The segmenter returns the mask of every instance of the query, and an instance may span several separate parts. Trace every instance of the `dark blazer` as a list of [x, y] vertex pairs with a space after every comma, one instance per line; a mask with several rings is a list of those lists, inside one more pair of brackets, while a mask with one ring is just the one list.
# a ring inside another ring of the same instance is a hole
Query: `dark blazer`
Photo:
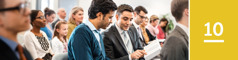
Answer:
[[57, 22], [61, 20], [59, 19], [58, 19], [52, 23], [52, 28], [54, 31], [54, 28]]
[[156, 39], [156, 36], [153, 36], [147, 28], [146, 27], [146, 32], [149, 37], [149, 40], [152, 41]]
[[[136, 28], [132, 23], [129, 29], [132, 33], [134, 35], [136, 35], [139, 40], [142, 47], [146, 46], [146, 43], [143, 35], [142, 35], [143, 39], [142, 40], [139, 36], [139, 33], [138, 33]], [[142, 34], [142, 32], [140, 33]]]
[[[111, 27], [102, 33], [103, 37], [104, 44], [107, 57], [108, 57], [113, 60], [129, 60], [128, 54], [126, 48], [122, 39], [115, 25], [112, 25]], [[141, 49], [139, 50], [143, 49], [140, 44], [137, 36], [133, 35], [133, 34], [129, 29], [127, 33], [129, 34], [130, 38], [134, 51], [135, 51], [139, 49]]]
[[68, 59], [71, 60], [107, 60], [106, 54], [104, 49], [104, 45], [101, 35], [100, 36], [101, 49], [100, 46], [93, 32], [85, 23], [81, 23], [83, 24], [78, 25], [73, 31], [70, 38], [69, 37], [68, 48]]
[[[0, 49], [1, 47], [0, 52], [0, 60], [19, 60], [15, 54], [6, 43], [1, 40], [0, 41]], [[23, 52], [27, 60], [33, 60], [33, 59], [28, 51], [24, 48], [23, 47]]]
[[171, 32], [171, 33], [167, 39], [166, 38], [165, 43], [161, 51], [161, 60], [188, 60], [188, 53], [189, 55], [188, 50], [189, 52], [188, 47], [189, 42], [188, 41], [188, 37], [186, 33], [184, 32], [186, 31], [181, 30], [183, 29], [178, 26], [177, 25], [173, 32]]

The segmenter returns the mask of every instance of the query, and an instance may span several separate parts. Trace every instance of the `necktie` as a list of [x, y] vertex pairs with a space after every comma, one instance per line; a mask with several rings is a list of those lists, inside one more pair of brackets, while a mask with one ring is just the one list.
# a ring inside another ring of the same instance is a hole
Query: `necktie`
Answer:
[[17, 48], [19, 53], [20, 59], [21, 60], [26, 60], [26, 58], [23, 52], [23, 49], [21, 45], [18, 45]]
[[126, 31], [123, 31], [124, 41], [125, 44], [127, 48], [128, 54], [131, 54], [133, 51], [132, 45], [130, 40], [128, 38], [126, 34]]

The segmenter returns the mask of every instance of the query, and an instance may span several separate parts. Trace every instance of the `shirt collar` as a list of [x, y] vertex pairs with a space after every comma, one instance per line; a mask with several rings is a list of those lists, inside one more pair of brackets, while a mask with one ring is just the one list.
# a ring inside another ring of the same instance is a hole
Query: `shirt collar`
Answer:
[[7, 38], [0, 36], [0, 39], [8, 45], [12, 51], [15, 51], [17, 47], [18, 43], [14, 42], [15, 41], [10, 40]]
[[140, 26], [138, 25], [134, 22], [131, 23], [137, 28]]
[[189, 35], [188, 28], [185, 26], [179, 23], [176, 24], [183, 29], [187, 35], [188, 37]]
[[98, 33], [100, 30], [101, 29], [97, 30], [93, 24], [88, 20], [86, 20], [85, 23], [92, 31], [95, 31], [95, 29]]
[[116, 23], [115, 25], [117, 29], [120, 34], [124, 32], [122, 31], [126, 31], [124, 30], [122, 30]]

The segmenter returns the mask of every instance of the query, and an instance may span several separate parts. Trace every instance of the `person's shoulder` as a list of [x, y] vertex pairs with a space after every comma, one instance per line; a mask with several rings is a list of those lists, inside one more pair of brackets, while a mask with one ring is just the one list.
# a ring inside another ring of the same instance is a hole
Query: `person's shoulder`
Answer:
[[39, 29], [42, 31], [47, 32], [49, 29], [47, 27], [43, 27]]
[[75, 24], [68, 22], [68, 24], [67, 22], [68, 26], [73, 26]]
[[55, 24], [59, 21], [60, 21], [59, 17], [57, 20], [52, 23]]
[[[28, 43], [34, 41], [33, 39], [34, 37], [32, 36], [35, 36], [34, 33], [33, 33], [30, 31], [26, 31], [24, 35], [24, 37], [25, 43]], [[28, 42], [26, 42], [26, 41], [27, 41]]]
[[90, 28], [85, 24], [83, 23], [81, 24], [76, 27], [75, 27], [74, 31], [75, 30], [74, 32], [87, 33], [91, 31]]
[[186, 42], [185, 42], [184, 38], [177, 35], [172, 35], [168, 36], [168, 37], [165, 41], [165, 43], [168, 43], [173, 45], [186, 46]]
[[113, 25], [111, 26], [102, 33], [110, 33], [114, 31], [115, 30], [117, 30], [115, 25]]
[[132, 31], [136, 30], [135, 26], [131, 25], [129, 28], [129, 30], [133, 30]]
[[40, 30], [40, 34], [41, 32], [43, 36], [48, 40], [48, 36], [47, 35], [44, 31]]
[[50, 41], [55, 42], [59, 40], [58, 37], [55, 37]]
[[43, 35], [47, 35], [46, 34], [44, 31], [40, 30], [40, 34], [41, 32]]
[[111, 27], [101, 33], [102, 36], [104, 37], [108, 37], [111, 38], [109, 37], [116, 35], [113, 33], [115, 29], [116, 30], [117, 30], [115, 26], [112, 25]]
[[30, 31], [26, 31], [24, 34], [24, 36], [31, 36], [33, 33]]

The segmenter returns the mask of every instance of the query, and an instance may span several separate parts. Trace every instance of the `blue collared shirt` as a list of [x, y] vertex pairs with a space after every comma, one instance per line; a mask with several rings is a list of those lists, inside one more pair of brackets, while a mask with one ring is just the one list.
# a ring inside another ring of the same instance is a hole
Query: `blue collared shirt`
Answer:
[[18, 59], [20, 58], [19, 53], [16, 49], [17, 49], [17, 47], [18, 43], [14, 42], [15, 41], [10, 40], [7, 38], [0, 36], [0, 39], [8, 45], [13, 52], [14, 52]]
[[100, 32], [99, 34], [100, 30], [97, 30], [93, 24], [88, 20], [87, 19], [84, 23], [91, 29], [91, 32], [92, 30], [99, 44], [99, 45], [101, 49], [100, 35], [99, 37]]

